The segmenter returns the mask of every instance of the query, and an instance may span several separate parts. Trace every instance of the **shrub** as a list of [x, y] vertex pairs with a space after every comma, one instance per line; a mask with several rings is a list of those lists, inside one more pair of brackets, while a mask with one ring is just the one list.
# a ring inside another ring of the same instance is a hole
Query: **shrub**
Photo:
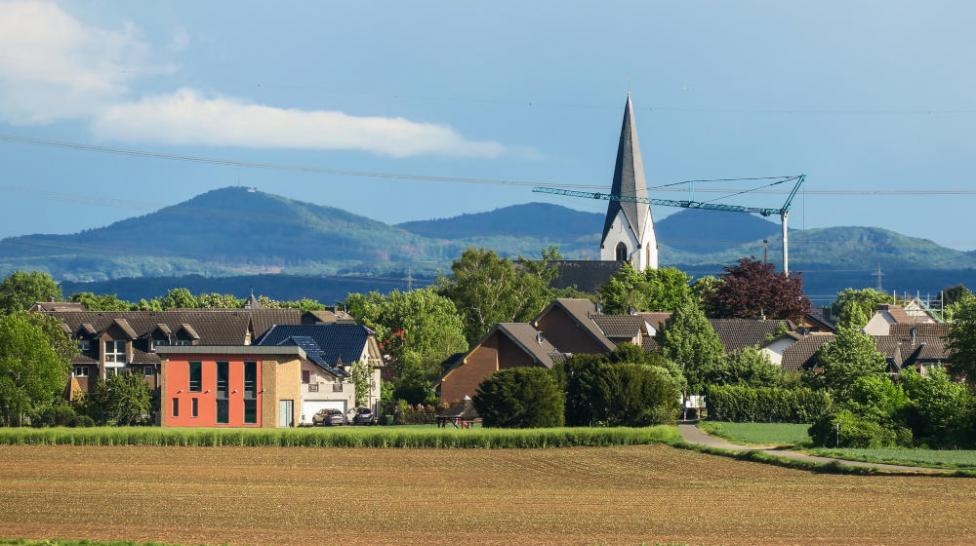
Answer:
[[706, 400], [709, 419], [722, 421], [743, 422], [781, 422], [808, 423], [816, 421], [829, 412], [832, 404], [830, 395], [826, 392], [800, 388], [791, 389], [767, 387], [753, 387], [741, 385], [709, 386]]
[[858, 416], [849, 410], [844, 409], [833, 414], [824, 416], [810, 427], [809, 432], [814, 445], [829, 447], [878, 448], [899, 445], [908, 446], [912, 444], [911, 431], [903, 427], [891, 426], [885, 426], [869, 418]]
[[637, 364], [624, 363], [604, 365], [600, 368], [601, 381], [602, 407], [596, 409], [600, 419], [610, 426], [646, 426], [654, 424], [673, 423], [679, 410], [680, 393], [668, 371], [660, 367]]
[[398, 404], [396, 415], [396, 420], [397, 424], [431, 424], [436, 423], [436, 417], [438, 413], [443, 407], [430, 404], [421, 404], [411, 405], [402, 400]]
[[564, 397], [551, 373], [544, 368], [511, 368], [494, 373], [481, 383], [473, 400], [475, 407], [482, 418], [484, 427], [521, 428], [550, 427], [562, 426], [564, 421]]
[[741, 350], [731, 353], [724, 359], [712, 365], [706, 369], [704, 375], [706, 383], [713, 385], [720, 385], [741, 384], [756, 387], [779, 387], [784, 383], [786, 374], [780, 367], [772, 363], [767, 356], [755, 347], [747, 347]]
[[90, 417], [86, 415], [78, 415], [68, 423], [68, 426], [73, 427], [83, 427], [81, 428], [92, 427], [96, 425], [95, 421]]
[[873, 375], [865, 375], [857, 378], [848, 388], [843, 390], [846, 395], [845, 406], [854, 413], [885, 425], [893, 424], [900, 416], [910, 401], [901, 386], [892, 382], [887, 376]]
[[36, 427], [51, 426], [65, 426], [75, 419], [76, 413], [73, 407], [69, 404], [65, 402], [59, 402], [45, 407], [33, 418], [31, 424]]
[[955, 447], [972, 441], [972, 432], [970, 427], [973, 417], [973, 402], [965, 385], [952, 381], [942, 369], [936, 368], [929, 371], [929, 377], [925, 378], [913, 370], [904, 370], [901, 374], [902, 386], [911, 400], [906, 411], [906, 421], [918, 439], [932, 445], [943, 447]]

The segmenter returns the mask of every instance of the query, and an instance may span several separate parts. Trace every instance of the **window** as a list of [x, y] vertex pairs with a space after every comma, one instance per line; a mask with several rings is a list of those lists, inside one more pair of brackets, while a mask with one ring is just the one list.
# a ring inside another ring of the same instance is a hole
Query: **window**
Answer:
[[192, 341], [190, 340], [184, 340], [178, 339], [173, 342], [174, 347], [175, 346], [188, 346], [192, 345]]
[[229, 420], [228, 382], [229, 376], [229, 362], [217, 362], [216, 396], [217, 396], [216, 404], [217, 416], [216, 422], [219, 424], [227, 424]]
[[308, 386], [308, 391], [311, 392], [319, 392], [319, 384], [317, 383], [310, 383]]
[[244, 424], [256, 424], [257, 420], [256, 418], [257, 400], [253, 399], [245, 399], [243, 403], [244, 403]]
[[310, 372], [307, 370], [302, 370], [301, 375], [302, 373], [302, 383], [305, 384], [309, 384], [310, 382]]
[[256, 398], [257, 390], [257, 383], [256, 378], [257, 366], [256, 362], [244, 362], [244, 395], [245, 399], [252, 399]]
[[106, 379], [120, 374], [122, 369], [121, 367], [105, 367], [105, 377]]
[[179, 399], [177, 398], [173, 398], [172, 401], [172, 416], [175, 417], [179, 417]]
[[189, 362], [189, 381], [188, 390], [191, 392], [201, 392], [202, 388], [202, 366], [200, 362]]
[[126, 361], [126, 342], [123, 340], [110, 340], [104, 342], [105, 352], [105, 363], [120, 363], [124, 364]]
[[84, 339], [78, 341], [78, 345], [79, 351], [84, 352], [88, 352], [91, 348], [91, 344], [90, 340]]
[[343, 392], [343, 384], [341, 383], [334, 383], [333, 386], [333, 392]]
[[619, 242], [616, 247], [615, 252], [617, 262], [618, 261], [627, 261], [627, 256], [628, 252], [626, 244], [622, 242]]
[[86, 366], [74, 366], [74, 375], [77, 377], [88, 377], [89, 373], [89, 368]]
[[197, 417], [198, 415], [198, 399], [196, 398], [192, 398], [191, 401], [191, 416], [193, 417]]
[[154, 374], [154, 370], [153, 366], [145, 366], [143, 370], [144, 376], [151, 376]]

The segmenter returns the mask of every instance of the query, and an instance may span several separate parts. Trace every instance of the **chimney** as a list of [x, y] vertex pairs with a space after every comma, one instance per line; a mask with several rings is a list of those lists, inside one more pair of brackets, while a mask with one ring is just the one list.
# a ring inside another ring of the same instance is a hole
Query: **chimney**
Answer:
[[917, 328], [913, 327], [910, 332], [911, 336], [911, 345], [913, 348], [916, 346], [917, 338]]
[[543, 333], [541, 332], [537, 332], [536, 335], [536, 339], [537, 343], [541, 345], [543, 341]]

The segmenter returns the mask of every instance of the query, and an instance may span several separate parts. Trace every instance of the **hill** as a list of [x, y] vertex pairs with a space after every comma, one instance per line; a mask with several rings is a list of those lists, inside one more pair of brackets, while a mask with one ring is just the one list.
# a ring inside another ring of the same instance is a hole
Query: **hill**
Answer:
[[[228, 276], [268, 274], [389, 277], [401, 278], [407, 270], [418, 277], [445, 270], [466, 246], [489, 247], [505, 255], [536, 256], [541, 248], [556, 244], [568, 259], [597, 259], [602, 215], [544, 203], [532, 203], [442, 219], [409, 222], [395, 226], [332, 207], [312, 204], [244, 188], [233, 187], [215, 190], [152, 213], [71, 235], [28, 235], [0, 240], [0, 275], [15, 269], [45, 269], [61, 280], [94, 281], [133, 277]], [[871, 269], [880, 264], [884, 269], [960, 269], [976, 267], [976, 254], [947, 249], [929, 241], [878, 228], [860, 227], [836, 227], [791, 231], [791, 261], [795, 269]], [[694, 270], [714, 270], [743, 256], [762, 256], [762, 239], [769, 240], [770, 260], [779, 261], [779, 225], [756, 216], [685, 209], [656, 223], [663, 264], [677, 265]]]

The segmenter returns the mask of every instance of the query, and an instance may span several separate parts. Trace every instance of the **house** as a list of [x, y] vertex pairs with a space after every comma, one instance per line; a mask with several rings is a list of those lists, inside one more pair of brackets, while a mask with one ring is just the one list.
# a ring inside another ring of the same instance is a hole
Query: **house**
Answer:
[[759, 348], [767, 345], [782, 333], [797, 330], [791, 321], [783, 320], [740, 319], [733, 318], [731, 319], [709, 319], [710, 323], [724, 346], [726, 354], [730, 354], [748, 347], [754, 347]]
[[834, 340], [835, 335], [827, 333], [820, 334], [816, 333], [811, 333], [801, 337], [784, 349], [780, 361], [780, 365], [783, 370], [791, 372], [797, 372], [813, 368], [816, 363], [815, 357], [818, 350], [825, 344]]
[[652, 344], [656, 330], [650, 323], [645, 315], [635, 314], [607, 315], [601, 312], [598, 306], [589, 300], [576, 298], [557, 298], [532, 321], [532, 325], [540, 331], [561, 353], [586, 354], [605, 354], [613, 351], [618, 344], [629, 343], [641, 346]]
[[463, 358], [457, 359], [452, 367], [445, 371], [437, 386], [438, 395], [445, 403], [454, 403], [476, 394], [477, 388], [485, 378], [498, 370], [517, 367], [541, 366], [550, 369], [563, 355], [545, 337], [541, 331], [527, 323], [499, 323], [488, 332]]
[[301, 365], [308, 355], [298, 346], [191, 345], [158, 346], [155, 354], [160, 360], [160, 393], [159, 424], [164, 427], [257, 427], [265, 428], [298, 426], [295, 417], [301, 406]]
[[861, 329], [864, 333], [874, 336], [880, 336], [889, 335], [892, 325], [936, 324], [936, 322], [928, 313], [918, 310], [914, 310], [910, 315], [903, 306], [892, 304], [883, 304], [878, 306], [866, 325]]
[[[277, 325], [268, 330], [256, 344], [262, 347], [300, 347], [306, 355], [301, 361], [300, 372], [300, 408], [296, 413], [299, 424], [312, 424], [312, 417], [321, 409], [336, 409], [348, 414], [360, 405], [371, 408], [376, 415], [380, 412], [381, 372], [383, 361], [374, 333], [366, 327], [354, 323], [334, 322], [325, 324]], [[367, 365], [370, 376], [370, 386], [363, 404], [357, 404], [355, 384], [351, 372], [357, 362]]]

